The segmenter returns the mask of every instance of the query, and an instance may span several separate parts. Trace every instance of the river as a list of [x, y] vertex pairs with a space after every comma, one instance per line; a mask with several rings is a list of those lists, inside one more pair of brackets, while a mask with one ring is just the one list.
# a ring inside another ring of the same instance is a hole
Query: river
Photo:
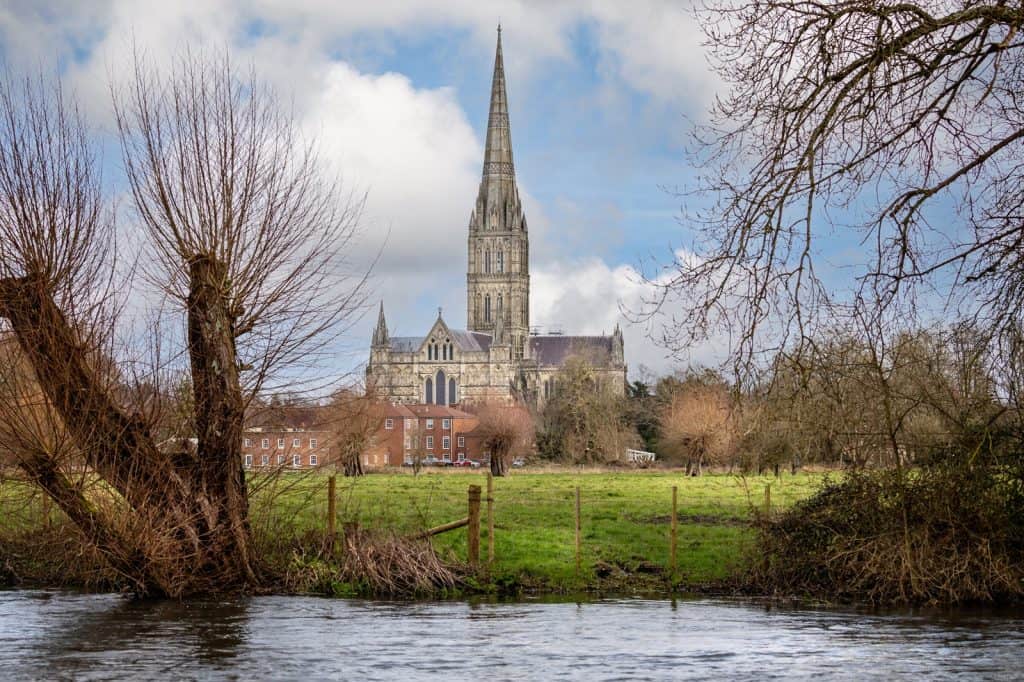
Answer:
[[1024, 612], [918, 612], [878, 613], [850, 610], [777, 608], [755, 603], [708, 599], [655, 600], [634, 598], [576, 602], [539, 600], [510, 602], [389, 602], [298, 597], [263, 597], [201, 602], [133, 601], [114, 595], [16, 590], [0, 592], [0, 677], [7, 679], [379, 679], [512, 680], [535, 679], [731, 679], [800, 678], [853, 679], [907, 677], [934, 679], [1005, 679], [1024, 676]]

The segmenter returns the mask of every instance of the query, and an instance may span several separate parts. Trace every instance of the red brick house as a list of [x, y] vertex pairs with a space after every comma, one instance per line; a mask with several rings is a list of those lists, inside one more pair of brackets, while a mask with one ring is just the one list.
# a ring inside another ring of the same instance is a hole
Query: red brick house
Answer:
[[457, 462], [467, 460], [481, 461], [481, 454], [478, 443], [469, 435], [479, 422], [476, 416], [453, 407], [428, 404], [389, 404], [385, 409], [383, 422], [373, 438], [373, 445], [362, 455], [364, 467], [400, 466], [406, 463], [410, 463], [417, 454], [422, 458], [432, 457], [441, 462]]
[[301, 429], [276, 429], [252, 428], [243, 433], [242, 451], [243, 463], [246, 469], [307, 469], [321, 467], [333, 463], [330, 447], [330, 432], [325, 430]]

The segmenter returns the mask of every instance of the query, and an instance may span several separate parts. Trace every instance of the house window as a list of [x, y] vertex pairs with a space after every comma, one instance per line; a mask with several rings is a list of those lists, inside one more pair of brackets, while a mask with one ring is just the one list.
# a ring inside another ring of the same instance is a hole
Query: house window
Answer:
[[247, 454], [246, 456], [245, 454], [245, 467], [247, 468], [251, 468], [253, 460], [253, 456], [251, 454]]
[[385, 421], [385, 429], [390, 430], [392, 430], [394, 425], [394, 420], [391, 418], [387, 418]]
[[442, 439], [442, 450], [450, 450], [451, 446], [451, 440], [449, 436], [444, 436]]
[[444, 452], [442, 456], [443, 461], [447, 461], [450, 462], [451, 460], [451, 454], [447, 452]]
[[459, 452], [457, 456], [459, 462], [464, 461], [465, 461], [466, 457], [465, 453], [463, 452]]
[[433, 436], [427, 436], [425, 440], [426, 445], [426, 449], [431, 450], [433, 449]]
[[301, 442], [299, 438], [294, 438], [292, 442], [292, 446], [296, 448], [300, 447], [300, 442]]
[[268, 449], [270, 441], [266, 438], [265, 438], [261, 440], [261, 445], [262, 449]]
[[425, 428], [428, 429], [433, 429], [434, 427], [434, 420], [432, 419], [427, 419], [426, 422]]
[[284, 449], [285, 445], [285, 439], [283, 438], [278, 438], [277, 441], [277, 445], [278, 449]]
[[445, 430], [450, 430], [451, 426], [451, 420], [447, 418], [442, 420], [442, 428]]
[[310, 466], [317, 466], [318, 462], [318, 458], [316, 454], [310, 454], [309, 458], [309, 462]]
[[252, 442], [250, 438], [245, 438], [244, 441], [244, 447], [249, 448], [252, 446]]
[[311, 438], [309, 442], [309, 446], [311, 449], [317, 447], [317, 439], [315, 439]]
[[298, 455], [293, 455], [292, 460], [292, 466], [298, 469], [301, 465], [301, 457]]
[[284, 464], [284, 455], [280, 454], [278, 454], [276, 460], [277, 465], [280, 466]]
[[266, 467], [269, 465], [269, 455], [265, 454], [261, 456], [261, 466]]
[[465, 437], [460, 435], [457, 439], [457, 443], [459, 447], [464, 447], [465, 445]]

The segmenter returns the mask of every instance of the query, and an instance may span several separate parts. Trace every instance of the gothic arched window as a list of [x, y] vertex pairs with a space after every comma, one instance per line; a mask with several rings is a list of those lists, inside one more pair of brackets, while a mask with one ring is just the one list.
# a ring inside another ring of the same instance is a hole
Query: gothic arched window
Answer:
[[449, 404], [457, 404], [457, 395], [456, 382], [454, 378], [450, 378], [448, 386], [448, 394]]
[[485, 322], [491, 322], [491, 299], [490, 294], [486, 294], [485, 297], [484, 314], [484, 318]]
[[484, 267], [484, 272], [489, 275], [491, 271], [491, 254], [490, 250], [485, 250]]
[[446, 384], [445, 373], [441, 370], [439, 370], [436, 375], [436, 405], [446, 405]]
[[500, 316], [503, 310], [503, 296], [502, 294], [498, 294], [497, 303], [497, 311]]
[[433, 404], [433, 384], [432, 379], [428, 377], [425, 384], [425, 403], [429, 404]]
[[497, 253], [497, 273], [504, 273], [504, 250], [499, 250]]

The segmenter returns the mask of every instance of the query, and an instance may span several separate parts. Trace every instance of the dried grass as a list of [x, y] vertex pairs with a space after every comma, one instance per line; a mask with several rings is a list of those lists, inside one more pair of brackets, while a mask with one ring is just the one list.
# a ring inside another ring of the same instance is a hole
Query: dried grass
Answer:
[[434, 597], [446, 594], [465, 586], [468, 572], [458, 565], [445, 563], [434, 550], [429, 541], [411, 539], [388, 532], [363, 530], [350, 528], [334, 549], [314, 535], [294, 543], [290, 559], [281, 576], [282, 588], [288, 592], [329, 594], [343, 596], [354, 595], [397, 598]]

